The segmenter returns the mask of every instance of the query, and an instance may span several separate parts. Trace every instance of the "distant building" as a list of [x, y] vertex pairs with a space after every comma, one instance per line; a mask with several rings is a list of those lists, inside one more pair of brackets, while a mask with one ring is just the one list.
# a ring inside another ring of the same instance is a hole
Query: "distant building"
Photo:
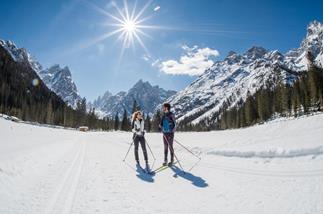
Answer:
[[79, 131], [86, 132], [89, 130], [89, 127], [85, 126], [81, 126], [77, 129], [79, 129]]

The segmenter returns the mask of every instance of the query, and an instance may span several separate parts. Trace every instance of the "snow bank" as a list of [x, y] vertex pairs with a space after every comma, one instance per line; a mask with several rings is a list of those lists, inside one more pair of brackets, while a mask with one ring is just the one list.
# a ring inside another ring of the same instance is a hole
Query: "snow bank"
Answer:
[[318, 146], [318, 147], [293, 150], [289, 150], [277, 148], [272, 149], [264, 151], [237, 151], [233, 150], [223, 151], [212, 151], [206, 153], [209, 155], [214, 155], [230, 157], [249, 158], [254, 158], [252, 157], [259, 158], [288, 158], [306, 156], [313, 156], [322, 155], [323, 153], [322, 146]]

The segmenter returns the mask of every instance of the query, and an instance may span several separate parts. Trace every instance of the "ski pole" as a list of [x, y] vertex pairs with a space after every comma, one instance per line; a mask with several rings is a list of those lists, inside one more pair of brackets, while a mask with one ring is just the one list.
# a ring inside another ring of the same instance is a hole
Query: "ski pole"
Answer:
[[132, 146], [134, 142], [134, 137], [133, 140], [130, 146], [129, 147], [129, 148], [123, 160], [123, 162], [124, 162], [129, 153]]
[[169, 147], [172, 151], [172, 152], [178, 163], [183, 172], [184, 174], [185, 172], [181, 164], [174, 151], [173, 146], [172, 148], [168, 140], [164, 134], [163, 135], [164, 139], [166, 140], [169, 146]]
[[201, 157], [200, 157], [195, 154], [190, 150], [183, 145], [178, 141], [175, 139], [174, 140], [174, 141], [185, 149], [190, 153], [196, 157], [197, 158], [201, 160]]
[[146, 139], [145, 140], [145, 141], [151, 153], [154, 160], [156, 160], [156, 159], [148, 143]]
[[198, 165], [198, 164], [201, 160], [200, 158], [188, 171], [190, 172], [194, 167]]

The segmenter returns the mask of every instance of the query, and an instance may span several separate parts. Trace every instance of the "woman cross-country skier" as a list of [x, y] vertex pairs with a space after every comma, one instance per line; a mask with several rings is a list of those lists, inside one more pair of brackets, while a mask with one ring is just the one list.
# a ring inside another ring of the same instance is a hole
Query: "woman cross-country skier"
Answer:
[[[176, 127], [176, 123], [174, 114], [170, 111], [171, 107], [169, 103], [164, 103], [162, 107], [163, 113], [159, 127], [163, 134], [164, 150], [164, 160], [163, 165], [165, 166], [167, 165], [172, 166], [174, 162], [174, 151], [173, 146], [174, 134]], [[168, 159], [168, 150], [170, 150], [171, 159], [169, 163], [167, 163]]]
[[146, 144], [146, 141], [144, 135], [145, 134], [144, 127], [144, 120], [142, 115], [140, 111], [137, 111], [133, 113], [132, 118], [132, 127], [133, 137], [135, 149], [134, 151], [135, 155], [135, 159], [138, 166], [140, 166], [138, 151], [139, 144], [140, 144], [143, 152], [144, 158], [146, 164], [146, 168], [148, 168], [149, 167], [148, 162], [148, 157], [145, 142]]

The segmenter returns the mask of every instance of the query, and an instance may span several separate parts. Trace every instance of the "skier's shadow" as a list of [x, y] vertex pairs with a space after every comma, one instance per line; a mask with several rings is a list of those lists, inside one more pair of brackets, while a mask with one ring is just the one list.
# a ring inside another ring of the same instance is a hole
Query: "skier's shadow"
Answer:
[[208, 183], [202, 178], [194, 175], [189, 172], [185, 172], [180, 169], [180, 168], [176, 166], [172, 166], [171, 168], [174, 173], [173, 177], [178, 177], [178, 176], [190, 181], [191, 181], [194, 186], [202, 188], [206, 188], [208, 185]]
[[136, 166], [136, 170], [137, 174], [136, 176], [142, 180], [147, 182], [152, 183], [154, 182], [153, 176], [147, 173], [143, 172], [143, 170], [140, 166]]

